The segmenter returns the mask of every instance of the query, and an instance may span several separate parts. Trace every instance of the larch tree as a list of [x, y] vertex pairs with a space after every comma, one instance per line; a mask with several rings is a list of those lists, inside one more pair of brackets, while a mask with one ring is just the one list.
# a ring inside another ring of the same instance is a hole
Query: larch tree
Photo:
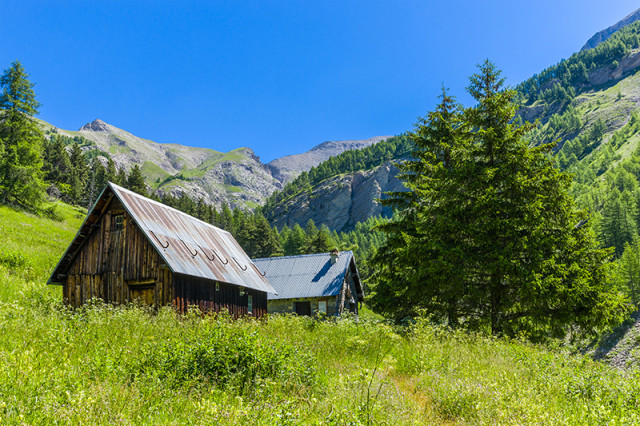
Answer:
[[410, 192], [391, 194], [387, 202], [400, 210], [399, 219], [380, 228], [388, 234], [388, 242], [377, 252], [374, 297], [376, 307], [398, 317], [414, 315], [422, 309], [451, 325], [490, 331], [494, 335], [524, 335], [533, 340], [565, 334], [570, 327], [585, 332], [616, 322], [624, 311], [624, 298], [611, 286], [609, 250], [599, 250], [585, 213], [578, 211], [568, 193], [570, 177], [555, 168], [550, 154], [552, 145], [530, 148], [523, 138], [532, 125], [515, 120], [514, 91], [503, 89], [503, 80], [493, 64], [486, 61], [472, 78], [468, 90], [477, 104], [461, 111], [445, 92], [437, 109], [419, 121], [412, 136], [416, 148], [413, 159], [404, 163], [402, 178]]
[[24, 208], [31, 208], [38, 207], [44, 197], [44, 185], [42, 179], [42, 144], [44, 137], [33, 117], [38, 113], [39, 104], [36, 100], [33, 85], [28, 79], [28, 75], [20, 62], [15, 60], [0, 78], [0, 87], [2, 91], [0, 95], [0, 202], [16, 204]]

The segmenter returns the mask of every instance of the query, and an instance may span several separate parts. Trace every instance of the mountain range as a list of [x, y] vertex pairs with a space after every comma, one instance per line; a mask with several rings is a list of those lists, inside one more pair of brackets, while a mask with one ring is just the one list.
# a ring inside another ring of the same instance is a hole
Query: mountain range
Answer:
[[191, 147], [179, 144], [161, 144], [138, 136], [97, 119], [74, 131], [65, 130], [40, 120], [45, 134], [55, 133], [70, 137], [80, 137], [89, 142], [83, 146], [84, 150], [98, 150], [109, 154], [117, 166], [128, 170], [135, 164], [139, 165], [148, 185], [161, 195], [167, 193], [178, 197], [183, 193], [191, 198], [203, 200], [218, 207], [224, 204], [245, 209], [251, 209], [263, 204], [267, 197], [303, 172], [344, 151], [366, 147], [390, 137], [380, 136], [364, 140], [328, 141], [320, 144], [305, 153], [289, 155], [264, 164], [251, 148], [241, 147], [225, 153], [205, 148]]

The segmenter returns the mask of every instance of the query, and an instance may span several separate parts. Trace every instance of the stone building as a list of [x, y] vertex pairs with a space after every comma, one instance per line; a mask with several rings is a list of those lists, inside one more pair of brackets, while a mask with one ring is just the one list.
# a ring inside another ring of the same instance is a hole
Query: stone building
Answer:
[[268, 313], [295, 313], [299, 315], [313, 315], [324, 314], [332, 316], [338, 316], [345, 312], [358, 313], [358, 303], [363, 301], [364, 296], [353, 252], [349, 251], [343, 252], [335, 251], [328, 253], [256, 259], [252, 261], [274, 288], [277, 294], [268, 294]]

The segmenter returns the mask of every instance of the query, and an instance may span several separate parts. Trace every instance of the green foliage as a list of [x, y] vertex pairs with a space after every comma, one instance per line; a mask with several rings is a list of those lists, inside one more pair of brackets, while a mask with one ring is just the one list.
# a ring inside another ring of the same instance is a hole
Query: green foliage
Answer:
[[143, 348], [139, 358], [135, 359], [131, 369], [133, 375], [161, 381], [171, 386], [201, 385], [204, 380], [211, 385], [224, 389], [232, 388], [241, 393], [246, 393], [266, 380], [273, 380], [293, 386], [313, 386], [317, 378], [314, 359], [307, 353], [289, 344], [282, 342], [272, 344], [259, 335], [255, 327], [237, 327], [229, 316], [222, 316], [199, 323], [197, 328], [191, 328], [180, 338], [172, 338], [162, 342], [151, 342]]
[[146, 197], [147, 195], [147, 187], [143, 176], [140, 168], [136, 163], [131, 169], [126, 179], [126, 187], [132, 191]]
[[468, 90], [477, 102], [477, 106], [461, 110], [443, 90], [442, 100], [436, 110], [420, 121], [412, 138], [417, 148], [413, 158], [401, 165], [403, 180], [410, 193], [394, 193], [388, 202], [402, 209], [399, 219], [381, 226], [390, 238], [376, 256], [377, 273], [374, 300], [376, 308], [400, 318], [413, 315], [421, 308], [453, 327], [462, 326], [472, 329], [489, 330], [495, 335], [524, 335], [531, 339], [542, 339], [549, 336], [563, 336], [571, 326], [579, 326], [581, 332], [589, 333], [620, 320], [623, 312], [622, 299], [611, 286], [607, 251], [597, 249], [585, 214], [577, 210], [568, 194], [570, 178], [554, 168], [549, 156], [551, 145], [529, 148], [523, 138], [530, 126], [515, 122], [514, 92], [502, 89], [502, 80], [494, 65], [487, 61], [480, 66], [480, 73], [472, 76]]
[[619, 269], [617, 277], [617, 284], [628, 294], [631, 301], [636, 307], [640, 305], [640, 245], [638, 237], [635, 235], [633, 241], [625, 243], [622, 256], [619, 261]]
[[0, 98], [0, 202], [14, 204], [28, 209], [38, 208], [44, 197], [41, 167], [42, 169], [41, 146], [43, 135], [33, 118], [38, 112], [39, 103], [36, 101], [32, 83], [28, 79], [28, 75], [19, 61], [14, 61], [10, 68], [5, 70], [0, 80], [0, 87], [2, 91]]

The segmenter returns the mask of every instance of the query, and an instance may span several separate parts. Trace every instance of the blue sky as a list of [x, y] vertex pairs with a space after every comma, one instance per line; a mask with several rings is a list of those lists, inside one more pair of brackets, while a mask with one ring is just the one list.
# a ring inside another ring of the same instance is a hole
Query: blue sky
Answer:
[[96, 117], [145, 138], [164, 143], [179, 143], [227, 151], [242, 146], [250, 146], [263, 161], [304, 151], [326, 140], [360, 139], [378, 135], [393, 135], [411, 129], [417, 118], [433, 108], [443, 82], [462, 103], [470, 102], [464, 89], [477, 64], [488, 58], [500, 67], [509, 84], [514, 85], [579, 50], [592, 34], [618, 21], [640, 6], [635, 1], [547, 0], [525, 2], [509, 0], [389, 1], [61, 1], [0, 0], [0, 66], [5, 69], [18, 58], [36, 84], [37, 97], [42, 104], [40, 118], [64, 129], [75, 130]]

